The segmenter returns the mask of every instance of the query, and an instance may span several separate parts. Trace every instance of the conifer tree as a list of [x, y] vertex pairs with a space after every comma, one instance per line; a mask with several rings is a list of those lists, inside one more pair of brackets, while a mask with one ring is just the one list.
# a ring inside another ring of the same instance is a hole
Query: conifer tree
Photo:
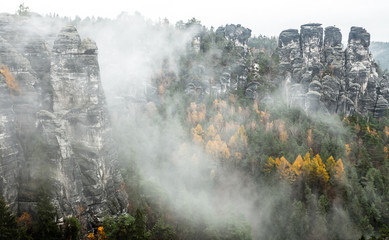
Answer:
[[55, 207], [51, 204], [49, 195], [43, 187], [41, 187], [38, 194], [37, 210], [37, 214], [34, 235], [34, 239], [47, 240], [54, 240], [61, 239], [61, 234], [59, 229], [55, 221], [56, 215]]
[[5, 201], [0, 197], [0, 239], [15, 239], [18, 235], [16, 218], [10, 210]]
[[146, 228], [146, 217], [143, 212], [139, 209], [136, 210], [135, 219], [135, 223], [134, 221], [135, 229], [135, 235], [133, 239], [136, 240], [144, 240], [148, 239], [149, 233]]

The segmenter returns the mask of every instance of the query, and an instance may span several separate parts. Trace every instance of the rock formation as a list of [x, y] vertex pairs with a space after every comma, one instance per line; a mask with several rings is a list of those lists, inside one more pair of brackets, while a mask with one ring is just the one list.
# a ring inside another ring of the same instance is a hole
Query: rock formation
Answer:
[[239, 24], [236, 25], [232, 24], [228, 24], [224, 27], [219, 27], [216, 31], [216, 35], [218, 35], [223, 37], [230, 41], [233, 41], [236, 45], [243, 46], [247, 45], [248, 39], [250, 38], [251, 34], [251, 30], [247, 28], [243, 27]]
[[75, 27], [71, 26], [64, 27], [56, 37], [51, 47], [45, 40], [51, 36], [43, 36], [28, 23], [28, 19], [14, 19], [23, 17], [9, 15], [0, 15], [0, 64], [7, 66], [18, 84], [20, 91], [13, 93], [6, 83], [4, 76], [0, 74], [0, 193], [14, 210], [33, 212], [37, 198], [35, 193], [42, 182], [48, 184], [52, 193], [52, 201], [57, 210], [60, 221], [69, 216], [81, 215], [89, 222], [95, 217], [101, 217], [105, 214], [116, 214], [127, 210], [127, 197], [122, 187], [123, 181], [116, 162], [117, 156], [112, 138], [104, 93], [101, 86], [96, 44], [90, 39], [81, 39]]
[[[251, 30], [240, 25], [228, 24], [226, 26], [218, 28], [215, 33], [221, 40], [229, 43], [230, 45], [225, 47], [234, 48], [234, 49], [239, 57], [231, 57], [230, 61], [227, 65], [217, 69], [215, 72], [202, 64], [195, 64], [185, 78], [185, 92], [190, 94], [201, 95], [210, 93], [215, 94], [223, 94], [227, 93], [231, 90], [237, 90], [238, 88], [245, 89], [247, 84], [248, 72], [246, 65], [246, 58], [249, 52], [249, 49], [247, 43], [251, 35]], [[193, 41], [199, 44], [193, 44], [193, 49], [197, 54], [199, 51], [198, 45], [201, 43], [196, 40], [199, 38], [195, 37]], [[212, 73], [209, 76], [207, 70]]]
[[323, 38], [323, 29], [320, 24], [306, 24], [301, 26], [300, 34], [297, 29], [284, 30], [279, 37], [279, 51], [281, 68], [289, 87], [289, 99], [292, 104], [299, 105], [309, 111], [316, 109], [323, 109], [331, 113], [341, 113], [349, 115], [354, 113], [380, 115], [389, 107], [388, 99], [381, 89], [385, 84], [378, 77], [375, 64], [369, 51], [370, 35], [365, 29], [358, 27], [352, 27], [349, 35], [347, 49], [342, 49], [342, 35], [339, 29], [333, 26], [325, 28]]

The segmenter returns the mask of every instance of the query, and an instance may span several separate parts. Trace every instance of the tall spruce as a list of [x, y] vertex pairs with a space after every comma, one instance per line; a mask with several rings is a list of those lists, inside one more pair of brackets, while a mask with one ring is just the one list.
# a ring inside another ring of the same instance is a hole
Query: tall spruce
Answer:
[[0, 197], [0, 240], [13, 239], [14, 239], [18, 236], [17, 225], [16, 219], [14, 215], [7, 205], [5, 201]]
[[40, 188], [38, 195], [37, 209], [37, 214], [35, 224], [34, 238], [42, 240], [54, 240], [61, 239], [61, 234], [60, 230], [55, 221], [56, 217], [56, 212], [54, 206], [51, 204], [49, 196], [46, 189]]

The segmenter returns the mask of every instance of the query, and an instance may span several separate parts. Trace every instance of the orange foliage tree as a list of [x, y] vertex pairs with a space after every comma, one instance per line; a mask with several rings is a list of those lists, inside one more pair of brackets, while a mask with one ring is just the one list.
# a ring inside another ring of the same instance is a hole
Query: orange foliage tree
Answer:
[[221, 139], [219, 135], [217, 135], [212, 139], [214, 140], [209, 140], [206, 145], [206, 152], [212, 156], [217, 159], [229, 159], [230, 155], [230, 152], [228, 148], [226, 143], [223, 141]]
[[217, 130], [213, 127], [215, 126], [211, 125], [207, 128], [206, 138], [207, 140], [211, 140], [212, 139], [217, 135]]
[[343, 163], [341, 159], [338, 159], [335, 165], [335, 175], [334, 175], [337, 180], [341, 181], [343, 178], [344, 172], [344, 168]]
[[104, 231], [104, 230], [103, 226], [99, 226], [101, 227], [98, 227], [98, 231], [96, 235], [97, 236], [97, 240], [107, 240], [107, 237]]
[[204, 144], [204, 139], [203, 139], [205, 134], [200, 124], [196, 124], [198, 125], [194, 128], [192, 128], [192, 131], [193, 141], [195, 144], [202, 145]]
[[190, 106], [187, 110], [187, 121], [193, 124], [194, 125], [204, 120], [205, 119], [206, 111], [206, 106], [203, 104], [198, 104], [198, 106], [195, 102], [191, 102], [190, 105]]
[[224, 120], [222, 115], [219, 111], [216, 116], [212, 119], [212, 121], [216, 127], [216, 128], [220, 130], [224, 125]]
[[18, 218], [17, 219], [17, 223], [19, 228], [23, 228], [27, 231], [31, 230], [32, 226], [32, 220], [31, 215], [26, 212], [23, 212], [21, 216]]
[[0, 65], [0, 72], [4, 77], [7, 85], [12, 95], [15, 93], [20, 93], [20, 90], [18, 84], [15, 79], [11, 72], [9, 71], [8, 67], [4, 65]]
[[278, 132], [280, 141], [282, 142], [286, 142], [288, 138], [287, 130], [286, 132], [285, 128], [285, 122], [282, 120], [276, 120], [275, 122]]
[[246, 131], [243, 125], [241, 125], [237, 130], [233, 136], [231, 136], [231, 137], [228, 144], [231, 149], [234, 153], [234, 155], [236, 158], [236, 159], [240, 160], [243, 158], [243, 154], [245, 151], [247, 147], [248, 143], [248, 137], [246, 133]]
[[89, 233], [87, 237], [89, 240], [95, 240], [95, 237], [93, 233]]

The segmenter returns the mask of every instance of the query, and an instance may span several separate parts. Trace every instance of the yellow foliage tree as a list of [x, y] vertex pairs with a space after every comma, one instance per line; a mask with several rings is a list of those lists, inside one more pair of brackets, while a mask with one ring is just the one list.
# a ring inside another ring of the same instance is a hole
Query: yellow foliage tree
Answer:
[[385, 126], [384, 131], [383, 131], [386, 137], [388, 137], [389, 135], [389, 127], [387, 126]]
[[330, 156], [327, 160], [326, 165], [326, 170], [330, 176], [333, 176], [334, 175], [335, 167], [335, 161], [333, 157], [334, 156]]
[[307, 145], [310, 147], [312, 147], [313, 143], [312, 133], [312, 129], [309, 129], [307, 132]]
[[203, 138], [199, 135], [195, 134], [194, 136], [193, 134], [193, 142], [198, 145], [202, 146], [204, 143], [204, 142]]
[[283, 157], [282, 156], [279, 160], [278, 173], [279, 173], [281, 178], [289, 181], [292, 182], [294, 181], [294, 178], [293, 173], [291, 167], [292, 167], [290, 163]]
[[198, 106], [195, 102], [191, 102], [190, 105], [187, 110], [187, 116], [186, 120], [194, 125], [204, 120], [205, 118], [206, 112], [206, 108], [204, 104], [199, 104]]
[[10, 91], [11, 95], [12, 95], [15, 93], [20, 93], [20, 90], [18, 84], [15, 79], [11, 72], [9, 71], [8, 67], [4, 65], [0, 65], [0, 72], [4, 77], [7, 85]]
[[307, 152], [304, 157], [303, 160], [304, 158], [304, 170], [305, 172], [308, 166], [311, 162], [311, 159], [310, 154], [311, 153]]
[[305, 163], [306, 167], [306, 172], [308, 176], [308, 180], [313, 184], [318, 186], [322, 186], [326, 184], [329, 180], [329, 176], [319, 154], [318, 154], [311, 160], [310, 160], [309, 164]]
[[292, 169], [295, 175], [298, 176], [299, 176], [303, 173], [304, 165], [305, 164], [303, 158], [300, 156], [302, 155], [298, 155], [293, 164], [292, 165]]
[[267, 132], [272, 130], [273, 128], [273, 122], [267, 122], [266, 125], [265, 131]]
[[233, 153], [233, 154], [237, 160], [241, 160], [243, 158], [243, 154], [241, 153], [245, 153], [248, 143], [248, 138], [246, 132], [246, 131], [243, 125], [241, 125], [237, 130], [234, 135], [230, 138], [228, 145]]
[[213, 123], [215, 124], [216, 128], [220, 130], [223, 126], [224, 124], [224, 120], [222, 115], [219, 111], [218, 113], [213, 119]]
[[221, 139], [219, 135], [216, 135], [213, 140], [209, 140], [206, 146], [206, 152], [215, 158], [220, 159], [229, 159], [230, 155], [230, 152], [228, 148], [226, 143], [223, 141]]
[[204, 140], [203, 138], [205, 134], [200, 124], [196, 124], [198, 125], [194, 128], [192, 128], [192, 130], [193, 142], [200, 145], [204, 144]]
[[351, 152], [351, 144], [345, 144], [346, 152], [346, 157], [348, 160]]
[[248, 143], [248, 137], [246, 133], [246, 131], [243, 125], [241, 125], [238, 129], [233, 136], [232, 135], [229, 141], [229, 146], [233, 148], [239, 148], [246, 147]]
[[305, 176], [310, 184], [320, 188], [325, 187], [329, 179], [329, 173], [333, 172], [336, 179], [341, 179], [344, 171], [342, 162], [340, 158], [336, 163], [331, 156], [327, 161], [327, 165], [324, 164], [319, 154], [315, 155], [312, 159], [309, 151], [303, 158], [299, 154], [292, 165], [283, 157], [274, 159], [270, 156], [264, 166], [264, 172], [269, 174], [277, 171], [281, 179], [289, 180], [291, 184], [296, 181], [299, 176]]
[[274, 159], [271, 157], [269, 157], [267, 162], [265, 163], [264, 168], [264, 172], [269, 174], [276, 171], [280, 165], [280, 160], [278, 158]]
[[275, 123], [276, 127], [278, 131], [280, 141], [282, 142], [286, 142], [288, 138], [288, 135], [286, 130], [285, 129], [285, 122], [282, 120], [276, 120]]
[[343, 163], [341, 159], [340, 158], [336, 161], [335, 168], [335, 177], [337, 180], [341, 180], [343, 179], [344, 169]]
[[208, 139], [212, 139], [217, 135], [217, 131], [213, 125], [211, 125], [207, 128], [207, 132], [206, 137]]
[[270, 113], [269, 113], [262, 111], [261, 110], [260, 117], [261, 120], [259, 121], [263, 124], [266, 124], [268, 121], [270, 117]]
[[227, 107], [227, 103], [223, 100], [218, 101], [216, 98], [213, 103], [213, 109], [217, 111], [222, 111], [226, 109]]
[[196, 124], [198, 125], [194, 128], [192, 128], [192, 134], [195, 135], [195, 134], [197, 135], [204, 136], [204, 132], [202, 126], [200, 124]]
[[253, 108], [254, 111], [258, 114], [260, 114], [260, 111], [258, 109], [258, 105], [256, 101], [254, 101]]

